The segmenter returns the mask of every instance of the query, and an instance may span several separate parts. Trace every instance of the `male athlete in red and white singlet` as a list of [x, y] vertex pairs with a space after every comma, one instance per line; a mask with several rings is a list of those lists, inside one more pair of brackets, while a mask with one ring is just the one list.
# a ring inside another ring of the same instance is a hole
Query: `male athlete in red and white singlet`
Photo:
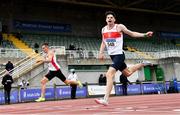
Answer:
[[104, 98], [94, 100], [99, 104], [108, 105], [109, 97], [110, 94], [113, 86], [113, 79], [117, 71], [121, 71], [124, 76], [128, 77], [134, 73], [137, 70], [146, 65], [151, 65], [151, 63], [150, 62], [146, 62], [139, 64], [137, 64], [131, 67], [127, 67], [126, 63], [124, 62], [125, 60], [125, 56], [123, 52], [123, 33], [124, 33], [132, 37], [136, 37], [134, 38], [141, 37], [151, 37], [153, 33], [153, 32], [150, 31], [146, 33], [141, 33], [132, 31], [128, 29], [122, 24], [115, 24], [116, 19], [115, 13], [111, 11], [109, 11], [105, 13], [107, 25], [106, 26], [102, 28], [102, 42], [100, 48], [99, 58], [102, 59], [104, 58], [104, 50], [106, 46], [107, 51], [111, 58], [113, 63], [112, 64], [109, 68], [106, 74], [107, 80], [106, 90]]
[[38, 102], [43, 101], [45, 101], [45, 95], [46, 83], [52, 79], [52, 78], [57, 77], [61, 80], [67, 85], [73, 84], [78, 85], [81, 87], [82, 87], [82, 85], [80, 81], [75, 81], [67, 80], [66, 78], [61, 71], [61, 69], [58, 63], [57, 62], [56, 55], [54, 50], [50, 50], [48, 45], [49, 44], [45, 43], [42, 45], [42, 49], [45, 54], [46, 54], [44, 60], [37, 60], [39, 61], [37, 62], [42, 61], [46, 63], [48, 63], [48, 67], [49, 71], [41, 81], [41, 97], [40, 97], [36, 100], [34, 100]]

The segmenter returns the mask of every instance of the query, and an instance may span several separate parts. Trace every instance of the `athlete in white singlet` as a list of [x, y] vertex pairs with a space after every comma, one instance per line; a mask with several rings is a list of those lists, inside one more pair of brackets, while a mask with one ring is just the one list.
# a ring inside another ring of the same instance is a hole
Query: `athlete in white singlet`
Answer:
[[111, 58], [113, 63], [109, 68], [106, 74], [107, 79], [106, 90], [104, 98], [95, 100], [96, 103], [104, 105], [108, 105], [109, 97], [110, 94], [113, 86], [113, 79], [115, 75], [115, 74], [118, 70], [122, 72], [122, 74], [128, 77], [134, 73], [137, 70], [146, 65], [151, 65], [151, 63], [147, 63], [137, 64], [131, 67], [127, 67], [127, 66], [124, 61], [125, 60], [125, 56], [123, 52], [123, 33], [124, 33], [132, 37], [136, 37], [134, 38], [141, 37], [151, 37], [153, 34], [154, 33], [150, 31], [146, 33], [141, 33], [132, 31], [128, 29], [122, 24], [115, 24], [115, 20], [116, 21], [114, 12], [110, 11], [109, 11], [105, 13], [107, 25], [106, 26], [102, 28], [102, 42], [100, 48], [99, 58], [102, 59], [104, 58], [104, 52], [105, 46]]
[[123, 33], [118, 31], [118, 24], [114, 24], [114, 28], [113, 26], [112, 29], [108, 29], [108, 26], [105, 26], [102, 30], [103, 41], [105, 44], [109, 55], [123, 54], [123, 48], [122, 50], [123, 46]]
[[49, 71], [41, 81], [41, 97], [40, 97], [36, 100], [34, 100], [38, 102], [45, 101], [45, 95], [46, 83], [52, 79], [52, 78], [57, 77], [63, 81], [66, 85], [72, 85], [70, 84], [80, 85], [78, 86], [82, 87], [82, 85], [80, 81], [75, 81], [67, 80], [66, 78], [63, 74], [60, 69], [61, 69], [58, 63], [57, 62], [56, 55], [54, 50], [50, 50], [48, 45], [49, 44], [45, 43], [42, 45], [42, 49], [46, 55], [45, 56], [44, 60], [37, 60], [39, 61], [37, 62], [42, 61], [46, 63], [48, 63], [48, 67]]

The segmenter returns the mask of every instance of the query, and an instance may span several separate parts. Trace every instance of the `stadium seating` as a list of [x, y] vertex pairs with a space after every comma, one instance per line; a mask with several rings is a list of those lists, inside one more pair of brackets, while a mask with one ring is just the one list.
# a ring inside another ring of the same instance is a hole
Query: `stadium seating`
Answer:
[[24, 42], [30, 46], [32, 48], [34, 48], [34, 43], [38, 43], [40, 45], [45, 42], [49, 43], [50, 46], [65, 46], [66, 49], [68, 49], [70, 44], [73, 43], [75, 45], [76, 49], [81, 48], [85, 50], [99, 50], [99, 46], [101, 41], [101, 39], [90, 37], [75, 37], [71, 36], [55, 35], [45, 35], [31, 34], [27, 35], [29, 34], [24, 34], [23, 37]]
[[12, 44], [13, 43], [7, 40], [3, 40], [0, 46], [2, 48], [7, 48], [11, 49], [12, 47], [12, 49], [16, 47]]
[[133, 47], [142, 52], [155, 52], [167, 50], [176, 50], [180, 49], [180, 47], [178, 47], [170, 42], [170, 40], [162, 40], [160, 41], [152, 39], [151, 41], [151, 39], [147, 40], [141, 39], [125, 39], [125, 42], [127, 46]]
[[[89, 37], [79, 37], [63, 35], [50, 35], [32, 34], [24, 34], [23, 37], [24, 42], [32, 48], [34, 48], [34, 43], [38, 43], [40, 45], [45, 42], [49, 43], [50, 46], [65, 46], [66, 49], [68, 49], [70, 44], [72, 43], [75, 45], [76, 49], [81, 48], [85, 50], [99, 50], [99, 49], [101, 42], [101, 38]], [[180, 49], [178, 46], [171, 43], [170, 40], [158, 40], [154, 38], [152, 39], [137, 39], [125, 38], [124, 41], [128, 47], [128, 50], [133, 52], [137, 50], [143, 52], [155, 52], [167, 50], [176, 50]]]
[[15, 47], [12, 42], [7, 39], [9, 36], [7, 34], [3, 34], [3, 38], [0, 44], [0, 48], [3, 48], [14, 49]]

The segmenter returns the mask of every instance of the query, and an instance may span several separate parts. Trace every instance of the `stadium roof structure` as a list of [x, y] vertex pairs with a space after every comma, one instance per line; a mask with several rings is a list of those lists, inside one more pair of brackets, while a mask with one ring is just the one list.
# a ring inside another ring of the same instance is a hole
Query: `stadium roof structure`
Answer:
[[180, 0], [49, 0], [47, 1], [56, 2], [70, 4], [78, 5], [89, 6], [99, 7], [106, 8], [111, 8], [119, 10], [135, 11], [140, 12], [150, 13], [161, 14], [177, 15], [180, 16]]

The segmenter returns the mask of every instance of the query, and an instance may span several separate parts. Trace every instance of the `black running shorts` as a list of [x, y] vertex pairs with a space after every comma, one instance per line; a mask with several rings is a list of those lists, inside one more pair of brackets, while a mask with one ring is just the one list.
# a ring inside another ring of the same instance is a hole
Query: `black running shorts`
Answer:
[[123, 71], [126, 67], [127, 69], [127, 66], [124, 61], [125, 61], [125, 54], [124, 53], [122, 54], [114, 55], [110, 55], [111, 58], [113, 63], [111, 66], [112, 67], [116, 69], [116, 72], [118, 70]]
[[58, 71], [50, 71], [44, 76], [50, 81], [52, 78], [57, 77], [63, 81], [63, 83], [66, 79], [66, 78], [60, 70], [56, 70]]

